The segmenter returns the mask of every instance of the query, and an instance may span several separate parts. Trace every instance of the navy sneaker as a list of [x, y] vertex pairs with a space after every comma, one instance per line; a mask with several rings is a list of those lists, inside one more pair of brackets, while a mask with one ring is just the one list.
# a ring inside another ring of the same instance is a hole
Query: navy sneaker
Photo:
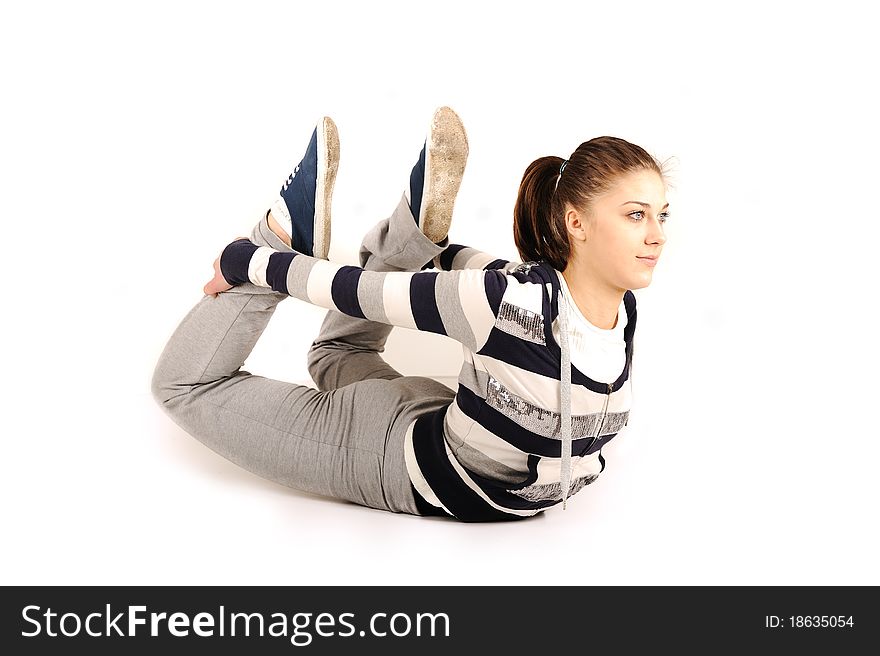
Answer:
[[291, 236], [292, 247], [295, 251], [318, 258], [327, 259], [331, 235], [331, 199], [339, 162], [339, 140], [336, 125], [329, 117], [324, 117], [314, 131], [303, 158], [296, 166], [281, 189], [280, 196], [271, 207], [272, 214]]
[[451, 222], [454, 203], [458, 192], [469, 152], [466, 132], [458, 115], [451, 108], [443, 106], [434, 113], [430, 131], [417, 162], [412, 170], [407, 196], [414, 219], [424, 234], [435, 243], [443, 241], [447, 236]]

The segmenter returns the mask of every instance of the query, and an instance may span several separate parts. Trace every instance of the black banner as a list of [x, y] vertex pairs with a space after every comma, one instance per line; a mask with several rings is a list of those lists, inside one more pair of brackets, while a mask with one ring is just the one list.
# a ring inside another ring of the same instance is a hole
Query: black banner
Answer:
[[2, 589], [2, 648], [6, 654], [53, 653], [119, 654], [129, 649], [161, 650], [161, 654], [192, 653], [194, 649], [225, 647], [256, 653], [402, 653], [447, 654], [453, 649], [486, 648], [495, 653], [526, 654], [558, 649], [586, 651], [598, 648], [672, 649], [707, 653], [738, 648], [785, 648], [834, 649], [836, 653], [855, 653], [855, 647], [877, 649], [879, 604], [877, 587], [364, 587], [6, 587]]

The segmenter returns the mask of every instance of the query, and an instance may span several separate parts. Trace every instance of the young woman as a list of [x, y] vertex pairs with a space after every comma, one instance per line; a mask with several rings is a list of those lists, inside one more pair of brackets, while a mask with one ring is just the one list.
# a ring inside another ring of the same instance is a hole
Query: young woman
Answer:
[[[360, 267], [328, 262], [331, 196], [340, 155], [336, 127], [328, 117], [317, 126], [304, 156], [250, 236], [232, 241], [214, 263], [215, 277], [204, 287], [205, 295], [182, 321], [162, 354], [153, 377], [153, 395], [175, 422], [215, 451], [252, 472], [287, 486], [389, 511], [473, 521], [515, 520], [530, 517], [562, 502], [598, 477], [606, 464], [600, 449], [626, 425], [632, 400], [630, 384], [636, 312], [634, 289], [647, 287], [665, 242], [666, 184], [660, 164], [641, 147], [607, 135], [582, 143], [567, 160], [544, 156], [527, 166], [514, 210], [514, 239], [523, 263], [506, 261], [449, 241], [447, 234], [468, 151], [466, 133], [457, 115], [446, 106], [436, 111], [427, 139], [396, 211], [365, 234], [359, 253]], [[279, 302], [288, 295], [330, 309], [308, 355], [309, 370], [318, 389], [268, 379], [240, 370]], [[464, 360], [456, 393], [428, 377], [404, 376], [386, 364], [380, 354], [393, 325], [447, 335], [463, 345]]]

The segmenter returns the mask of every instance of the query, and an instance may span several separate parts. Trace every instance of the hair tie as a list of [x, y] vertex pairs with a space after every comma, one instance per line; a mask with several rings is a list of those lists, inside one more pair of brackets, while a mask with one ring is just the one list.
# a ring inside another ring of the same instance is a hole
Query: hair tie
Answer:
[[555, 193], [558, 187], [559, 181], [566, 165], [567, 165], [568, 161], [569, 160], [564, 160], [559, 169], [559, 173], [557, 177], [556, 184], [555, 182], [553, 193]]

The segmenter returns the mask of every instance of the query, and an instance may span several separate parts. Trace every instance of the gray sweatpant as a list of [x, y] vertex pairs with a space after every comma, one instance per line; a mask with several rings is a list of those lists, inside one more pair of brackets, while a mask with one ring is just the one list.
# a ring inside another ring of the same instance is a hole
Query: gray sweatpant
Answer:
[[[449, 405], [455, 393], [432, 378], [402, 375], [384, 361], [380, 354], [393, 327], [329, 310], [308, 355], [308, 369], [318, 389], [253, 375], [241, 369], [281, 300], [289, 296], [247, 283], [213, 297], [204, 296], [182, 320], [163, 351], [153, 375], [152, 389], [155, 399], [178, 425], [216, 452], [253, 473], [286, 486], [379, 509], [419, 515], [404, 462], [403, 438], [408, 425], [416, 416]], [[359, 253], [360, 267], [375, 271], [416, 271], [446, 248], [449, 238], [436, 245], [420, 232], [404, 195], [391, 217], [376, 224], [364, 237]], [[269, 228], [265, 217], [260, 219], [249, 238], [256, 244], [282, 251], [291, 251]]]

